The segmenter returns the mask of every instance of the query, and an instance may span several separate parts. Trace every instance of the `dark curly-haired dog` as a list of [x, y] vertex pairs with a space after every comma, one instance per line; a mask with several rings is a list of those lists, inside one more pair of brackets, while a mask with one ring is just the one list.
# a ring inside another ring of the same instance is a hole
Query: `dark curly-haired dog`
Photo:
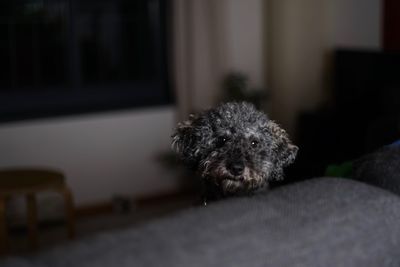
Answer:
[[293, 162], [296, 156], [298, 148], [291, 143], [286, 132], [273, 121], [268, 119], [267, 115], [255, 109], [253, 105], [244, 102], [240, 103], [233, 102], [220, 105], [220, 106], [197, 115], [191, 115], [189, 120], [179, 123], [176, 131], [173, 135], [172, 148], [181, 156], [185, 163], [196, 169], [201, 175], [205, 188], [205, 199], [214, 199], [232, 195], [246, 194], [267, 188], [269, 181], [283, 179], [283, 168]]

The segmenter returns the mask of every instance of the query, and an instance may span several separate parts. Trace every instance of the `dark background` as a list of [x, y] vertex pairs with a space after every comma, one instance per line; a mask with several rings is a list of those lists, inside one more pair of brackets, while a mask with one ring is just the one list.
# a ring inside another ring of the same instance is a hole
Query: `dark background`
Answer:
[[373, 51], [358, 49], [336, 49], [331, 56], [332, 67], [330, 72], [331, 82], [331, 101], [325, 105], [312, 112], [305, 112], [299, 116], [297, 125], [298, 133], [295, 139], [300, 148], [296, 163], [288, 170], [289, 176], [286, 182], [291, 182], [318, 176], [324, 175], [327, 167], [332, 164], [337, 165], [354, 160], [396, 141], [400, 138], [400, 9], [400, 2], [395, 0], [383, 0], [383, 30], [382, 41], [383, 51]]

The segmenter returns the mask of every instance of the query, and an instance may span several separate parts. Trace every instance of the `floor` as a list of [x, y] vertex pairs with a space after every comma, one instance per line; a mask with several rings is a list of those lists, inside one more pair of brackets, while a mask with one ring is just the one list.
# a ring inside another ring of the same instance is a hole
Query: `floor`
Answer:
[[[77, 219], [76, 226], [76, 240], [82, 238], [97, 234], [105, 231], [109, 231], [117, 229], [122, 229], [144, 223], [165, 216], [172, 214], [178, 211], [189, 207], [193, 205], [193, 198], [187, 196], [177, 198], [144, 204], [127, 212], [116, 212], [104, 214], [93, 215]], [[61, 222], [57, 222], [40, 228], [39, 243], [39, 248], [36, 252], [40, 252], [55, 246], [61, 245], [66, 242], [68, 242], [65, 225]], [[26, 231], [22, 229], [11, 231], [10, 236], [10, 255], [28, 255], [32, 253], [29, 249]]]

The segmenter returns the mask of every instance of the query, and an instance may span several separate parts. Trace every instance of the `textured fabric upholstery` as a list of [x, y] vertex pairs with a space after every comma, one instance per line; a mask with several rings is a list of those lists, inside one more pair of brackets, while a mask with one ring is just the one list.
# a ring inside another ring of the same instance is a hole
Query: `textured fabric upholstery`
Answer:
[[337, 178], [318, 178], [274, 189], [267, 194], [250, 197], [233, 198], [210, 204], [206, 207], [195, 207], [147, 224], [122, 231], [108, 233], [57, 248], [32, 258], [10, 258], [0, 266], [24, 267], [39, 266], [53, 267], [64, 266], [120, 266], [231, 266], [305, 266], [309, 267], [318, 266], [372, 266], [377, 267], [400, 266], [400, 198], [390, 192], [355, 181]]
[[382, 148], [373, 153], [368, 154], [355, 161], [353, 165], [353, 177], [357, 180], [371, 184], [388, 190], [400, 195], [400, 144], [394, 144], [394, 145], [382, 147]]

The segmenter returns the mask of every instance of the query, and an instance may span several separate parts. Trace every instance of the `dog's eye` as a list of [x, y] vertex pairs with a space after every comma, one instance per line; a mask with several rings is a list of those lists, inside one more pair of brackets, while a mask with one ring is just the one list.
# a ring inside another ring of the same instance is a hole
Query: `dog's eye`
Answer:
[[258, 146], [259, 142], [256, 140], [252, 140], [251, 142], [251, 146], [254, 148]]
[[222, 136], [218, 138], [217, 143], [217, 147], [222, 147], [228, 140], [229, 139], [225, 136]]

